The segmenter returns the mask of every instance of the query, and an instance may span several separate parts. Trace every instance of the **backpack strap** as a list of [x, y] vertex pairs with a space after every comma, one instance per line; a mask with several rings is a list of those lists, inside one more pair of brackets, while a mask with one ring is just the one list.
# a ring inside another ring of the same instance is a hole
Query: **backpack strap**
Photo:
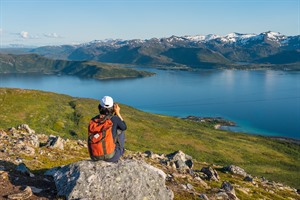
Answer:
[[117, 143], [118, 143], [121, 148], [122, 150], [123, 148], [123, 146], [120, 140], [119, 135], [122, 134], [123, 131], [122, 131], [118, 129], [117, 130], [117, 134], [115, 138], [114, 137], [114, 142]]
[[102, 129], [102, 133], [103, 137], [101, 139], [104, 153], [104, 155], [107, 155], [106, 144], [104, 140], [104, 139], [106, 136], [106, 130], [108, 129], [104, 129], [103, 131]]
[[106, 120], [111, 119], [112, 116], [108, 115], [104, 116], [106, 117], [101, 118], [99, 114], [98, 120], [99, 118], [98, 123], [99, 124], [101, 124], [105, 122]]

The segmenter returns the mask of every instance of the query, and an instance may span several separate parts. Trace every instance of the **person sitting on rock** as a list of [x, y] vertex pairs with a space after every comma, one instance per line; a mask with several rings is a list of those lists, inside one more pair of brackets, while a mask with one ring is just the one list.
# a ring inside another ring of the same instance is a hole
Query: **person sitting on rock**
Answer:
[[[105, 96], [100, 100], [100, 104], [98, 105], [99, 113], [101, 113], [90, 120], [89, 128], [88, 132], [89, 132], [88, 146], [90, 155], [93, 160], [103, 160], [109, 162], [117, 162], [124, 153], [125, 135], [124, 131], [128, 128], [120, 113], [120, 108], [118, 104], [113, 102], [113, 98], [109, 96]], [[113, 147], [115, 149], [109, 149]]]

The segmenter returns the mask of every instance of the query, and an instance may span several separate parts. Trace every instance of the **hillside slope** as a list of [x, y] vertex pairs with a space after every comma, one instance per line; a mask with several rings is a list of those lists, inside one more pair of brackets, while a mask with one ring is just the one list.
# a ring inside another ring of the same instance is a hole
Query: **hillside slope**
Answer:
[[35, 73], [48, 74], [71, 75], [75, 75], [80, 77], [84, 77], [100, 79], [115, 78], [125, 78], [140, 77], [149, 76], [153, 75], [153, 73], [126, 68], [123, 68], [118, 65], [113, 64], [101, 63], [93, 61], [74, 61], [54, 60], [50, 59], [34, 54], [15, 55], [9, 54], [0, 54], [0, 73]]
[[[275, 200], [296, 199], [300, 196], [300, 191], [292, 187], [260, 177], [253, 176], [240, 167], [235, 165], [223, 166], [205, 162], [200, 162], [180, 150], [169, 154], [157, 154], [151, 151], [139, 152], [134, 152], [127, 150], [118, 163], [92, 162], [88, 156], [86, 141], [81, 140], [63, 139], [58, 136], [48, 136], [35, 131], [25, 124], [21, 124], [16, 127], [12, 127], [7, 130], [0, 130], [0, 199], [60, 200], [72, 195], [73, 199], [102, 199], [105, 192], [105, 199], [145, 199], [145, 195], [149, 199], [170, 199], [181, 200], [193, 199], [228, 200], [246, 200], [269, 199]], [[123, 189], [116, 191], [116, 186]], [[111, 187], [106, 187], [109, 181]]]
[[[180, 149], [199, 161], [203, 161], [211, 163], [225, 165], [234, 164], [242, 167], [249, 173], [256, 176], [264, 176], [271, 180], [279, 181], [295, 187], [299, 189], [300, 175], [300, 146], [289, 142], [276, 140], [266, 137], [216, 130], [213, 128], [214, 124], [195, 122], [178, 118], [146, 113], [125, 105], [121, 105], [121, 111], [128, 126], [126, 133], [126, 148], [135, 151], [143, 151], [150, 150], [159, 153], [168, 153], [176, 151]], [[29, 124], [32, 128], [40, 133], [59, 135], [63, 137], [70, 138], [86, 139], [87, 130], [87, 126], [89, 119], [98, 113], [97, 109], [98, 101], [93, 99], [74, 98], [69, 96], [46, 92], [27, 90], [2, 88], [0, 91], [0, 128], [14, 127], [24, 123]]]

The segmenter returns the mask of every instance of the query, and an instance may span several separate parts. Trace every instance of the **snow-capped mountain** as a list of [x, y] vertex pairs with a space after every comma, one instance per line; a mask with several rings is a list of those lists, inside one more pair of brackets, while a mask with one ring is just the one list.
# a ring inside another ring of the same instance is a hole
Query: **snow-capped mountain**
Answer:
[[[290, 42], [296, 43], [299, 42], [299, 36], [286, 36], [276, 32], [269, 31], [258, 34], [250, 33], [251, 34], [235, 33], [237, 32], [230, 33], [224, 36], [215, 35], [215, 34], [202, 35], [198, 35], [190, 36], [192, 35], [180, 36], [173, 36], [162, 38], [153, 38], [144, 40], [140, 39], [127, 40], [117, 39], [93, 40], [93, 41], [76, 45], [72, 45], [76, 48], [85, 48], [102, 47], [119, 48], [124, 46], [137, 47], [145, 45], [146, 46], [151, 46], [151, 44], [161, 44], [172, 47], [176, 46], [189, 47], [195, 47], [195, 45], [200, 45], [201, 47], [206, 44], [231, 45], [240, 46], [258, 43], [262, 44], [267, 43], [272, 43], [277, 45], [275, 46], [288, 46]], [[70, 45], [61, 45], [64, 46], [72, 46]]]
[[224, 44], [235, 44], [233, 43], [245, 44], [256, 41], [260, 42], [265, 41], [270, 41], [275, 42], [281, 45], [285, 45], [290, 37], [281, 34], [277, 32], [268, 31], [263, 33], [257, 34], [252, 33], [248, 34], [239, 33], [233, 32], [235, 33], [230, 33], [224, 36], [221, 36], [213, 34], [204, 35], [184, 36], [175, 36], [175, 35], [165, 38], [155, 38], [144, 40], [139, 39], [129, 40], [114, 39], [104, 40], [94, 40], [94, 41], [82, 44], [81, 46], [90, 46], [94, 45], [101, 46], [110, 46], [119, 47], [129, 45], [138, 46], [149, 42], [160, 43], [168, 43], [172, 44], [177, 43], [204, 43], [216, 41], [221, 42]]
[[300, 35], [294, 36], [287, 36], [277, 32], [269, 31], [257, 34], [230, 33], [224, 36], [214, 35], [215, 34], [187, 36], [173, 36], [161, 38], [154, 38], [143, 40], [139, 39], [127, 40], [118, 39], [96, 40], [86, 43], [74, 46], [68, 45], [53, 48], [49, 47], [42, 47], [31, 50], [32, 52], [52, 58], [61, 58], [71, 60], [94, 60], [103, 62], [132, 64], [155, 65], [186, 65], [196, 67], [207, 65], [212, 65], [228, 63], [245, 62], [256, 62], [260, 61], [269, 62], [268, 57], [272, 56], [272, 60], [284, 60], [288, 61], [290, 59], [281, 59], [282, 56], [292, 56], [294, 62], [298, 62], [297, 56], [300, 51]]

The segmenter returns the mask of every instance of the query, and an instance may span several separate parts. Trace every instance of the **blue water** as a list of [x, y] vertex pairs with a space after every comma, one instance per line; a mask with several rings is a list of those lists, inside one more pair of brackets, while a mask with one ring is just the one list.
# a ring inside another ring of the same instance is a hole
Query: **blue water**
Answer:
[[0, 75], [0, 87], [35, 89], [71, 95], [75, 97], [85, 97], [98, 99], [105, 95], [109, 95], [113, 97], [115, 101], [149, 112], [167, 115], [183, 117], [190, 115], [201, 116], [222, 117], [236, 122], [238, 126], [231, 130], [256, 134], [278, 136], [300, 139], [300, 72], [274, 71], [253, 71], [221, 70], [203, 71], [195, 72], [163, 70], [150, 69], [149, 71], [157, 72], [157, 76], [142, 78], [118, 80], [102, 80], [86, 79], [70, 76], [41, 75], [19, 74], [10, 74]]

